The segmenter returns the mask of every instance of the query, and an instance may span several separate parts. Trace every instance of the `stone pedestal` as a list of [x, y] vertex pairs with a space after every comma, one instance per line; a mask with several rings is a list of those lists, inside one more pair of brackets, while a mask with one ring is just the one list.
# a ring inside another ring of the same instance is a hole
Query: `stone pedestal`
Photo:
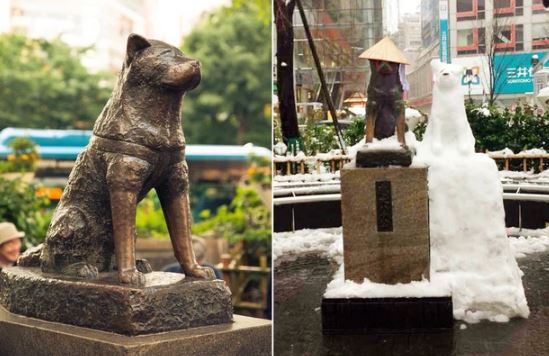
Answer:
[[341, 175], [342, 212], [344, 247], [345, 278], [361, 283], [366, 278], [373, 282], [389, 284], [407, 283], [429, 277], [429, 258], [430, 254], [429, 237], [427, 168], [397, 168], [367, 168], [343, 169]]
[[21, 356], [67, 356], [71, 355], [86, 356], [106, 355], [117, 356], [149, 356], [202, 355], [206, 356], [217, 355], [271, 355], [271, 321], [235, 315], [232, 323], [201, 327], [141, 336], [128, 336], [36, 319], [10, 313], [0, 306], [0, 355]]
[[357, 150], [356, 159], [356, 167], [368, 168], [377, 167], [399, 166], [406, 167], [410, 166], [412, 162], [412, 152], [406, 147], [402, 147], [398, 149], [391, 150], [379, 148], [370, 148], [367, 144]]
[[439, 331], [452, 329], [453, 321], [452, 298], [448, 297], [396, 298], [323, 298], [322, 303], [322, 322], [324, 334], [347, 334], [404, 332], [409, 333], [431, 331]]
[[21, 267], [10, 267], [0, 272], [0, 303], [10, 312], [31, 317], [129, 335], [139, 335], [215, 324], [232, 323], [232, 313], [231, 292], [222, 280], [209, 281], [187, 278], [181, 274], [162, 272], [147, 273], [145, 287], [139, 288], [119, 284], [115, 273], [100, 273], [98, 280], [88, 281], [67, 278], [62, 276], [42, 273], [39, 268]]

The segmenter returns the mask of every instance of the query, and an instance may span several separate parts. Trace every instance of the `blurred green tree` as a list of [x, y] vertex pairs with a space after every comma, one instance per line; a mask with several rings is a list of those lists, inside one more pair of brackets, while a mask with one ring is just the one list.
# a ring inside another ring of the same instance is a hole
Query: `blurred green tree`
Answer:
[[244, 144], [248, 142], [267, 147], [271, 146], [271, 33], [269, 23], [265, 22], [263, 12], [268, 9], [270, 15], [270, 7], [260, 6], [258, 1], [234, 3], [228, 7], [221, 8], [209, 14], [184, 40], [183, 52], [202, 62], [202, 81], [199, 87], [188, 94], [183, 106], [183, 126], [188, 143], [215, 144]]
[[42, 39], [32, 39], [20, 34], [2, 34], [0, 38], [0, 104], [0, 129], [10, 126], [36, 128], [53, 128], [57, 129], [74, 128], [91, 128], [110, 94], [111, 88], [100, 85], [107, 77], [102, 74], [90, 74], [80, 61], [81, 57], [88, 49], [76, 49], [70, 47], [58, 39], [50, 41]]

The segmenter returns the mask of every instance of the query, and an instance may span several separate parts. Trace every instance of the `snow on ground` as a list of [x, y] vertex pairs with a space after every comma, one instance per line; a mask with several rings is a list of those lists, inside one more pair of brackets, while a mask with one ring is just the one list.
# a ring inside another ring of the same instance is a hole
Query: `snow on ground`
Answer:
[[[339, 267], [332, 280], [327, 286], [324, 296], [330, 298], [377, 297], [412, 297], [452, 295], [454, 303], [454, 318], [472, 323], [485, 319], [497, 322], [507, 322], [513, 312], [505, 303], [494, 303], [490, 300], [494, 297], [483, 286], [487, 278], [497, 278], [498, 271], [493, 271], [487, 276], [482, 276], [470, 271], [442, 271], [436, 272], [431, 269], [431, 281], [419, 281], [408, 284], [389, 285], [370, 282], [366, 278], [363, 283], [358, 283], [344, 279], [342, 228], [332, 228], [330, 229], [311, 229], [273, 234], [273, 256], [275, 260], [281, 256], [307, 252], [315, 252], [323, 254], [337, 262]], [[523, 257], [528, 254], [549, 250], [549, 237], [545, 236], [549, 229], [531, 230], [522, 229], [523, 236], [509, 238], [511, 249], [517, 258]], [[514, 286], [504, 286], [493, 293], [507, 293], [511, 296], [516, 295]], [[475, 302], [477, 306], [474, 310], [463, 306]], [[479, 295], [478, 290], [486, 292]], [[512, 232], [516, 230], [507, 229]]]
[[343, 249], [342, 228], [315, 229], [306, 229], [294, 232], [273, 233], [272, 250], [273, 261], [281, 256], [289, 254], [309, 252], [317, 252], [324, 254], [342, 264]]
[[436, 278], [430, 280], [415, 281], [405, 284], [398, 283], [393, 285], [377, 283], [372, 282], [365, 278], [364, 282], [360, 283], [344, 279], [344, 265], [341, 264], [332, 281], [327, 286], [324, 297], [329, 298], [362, 298], [366, 297], [370, 298], [395, 297], [428, 297], [449, 296], [452, 292], [446, 280], [435, 280]]
[[508, 229], [507, 227], [507, 235], [510, 236], [518, 237], [523, 236], [528, 237], [532, 237], [549, 236], [549, 227], [547, 227], [543, 229], [530, 229], [513, 227], [509, 227]]
[[519, 258], [524, 257], [528, 254], [539, 252], [543, 252], [549, 250], [549, 229], [547, 227], [546, 229], [523, 231], [526, 229], [523, 229], [521, 236], [515, 237], [510, 237], [509, 240], [511, 248], [514, 254], [515, 258]]

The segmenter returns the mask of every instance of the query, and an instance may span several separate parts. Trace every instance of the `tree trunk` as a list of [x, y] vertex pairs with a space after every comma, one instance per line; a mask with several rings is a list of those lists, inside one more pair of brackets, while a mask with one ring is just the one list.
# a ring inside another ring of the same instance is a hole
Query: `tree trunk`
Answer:
[[293, 66], [294, 37], [292, 19], [295, 6], [295, 1], [291, 0], [286, 4], [286, 0], [274, 0], [274, 10], [277, 40], [276, 48], [277, 64], [277, 78], [281, 127], [283, 138], [286, 142], [290, 139], [294, 139], [299, 137], [298, 123], [295, 102]]

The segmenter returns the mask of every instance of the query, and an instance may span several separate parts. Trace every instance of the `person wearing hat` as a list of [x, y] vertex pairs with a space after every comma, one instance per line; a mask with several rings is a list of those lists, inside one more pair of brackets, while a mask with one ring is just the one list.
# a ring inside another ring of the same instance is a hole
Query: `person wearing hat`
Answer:
[[19, 257], [22, 243], [22, 239], [24, 236], [24, 232], [18, 231], [14, 224], [8, 222], [0, 223], [0, 270], [6, 267], [13, 266]]

